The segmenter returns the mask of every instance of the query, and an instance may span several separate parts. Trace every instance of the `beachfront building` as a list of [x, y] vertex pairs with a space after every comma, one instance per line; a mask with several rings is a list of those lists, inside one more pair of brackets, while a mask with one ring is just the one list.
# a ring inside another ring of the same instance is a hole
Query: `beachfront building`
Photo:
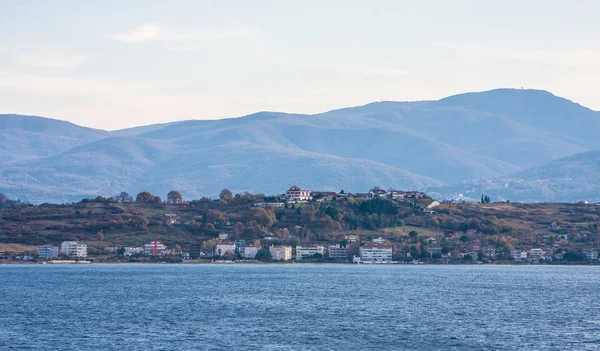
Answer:
[[230, 255], [234, 255], [235, 253], [236, 247], [235, 243], [234, 243], [230, 241], [221, 241], [216, 244], [215, 249], [215, 254], [219, 256]]
[[87, 258], [87, 246], [84, 242], [70, 241], [66, 241], [61, 244], [61, 252], [63, 255], [75, 258]]
[[311, 193], [309, 190], [299, 188], [298, 186], [294, 185], [286, 192], [286, 197], [288, 201], [295, 202], [299, 202], [306, 201], [310, 199]]
[[386, 245], [380, 244], [368, 244], [360, 247], [359, 250], [360, 257], [362, 261], [392, 261], [392, 247]]
[[300, 261], [304, 259], [308, 259], [313, 258], [315, 254], [320, 254], [321, 256], [319, 257], [323, 258], [325, 254], [325, 247], [321, 245], [317, 245], [319, 246], [296, 246], [296, 261]]
[[158, 241], [152, 241], [144, 245], [144, 255], [151, 256], [159, 256], [164, 255], [167, 248], [164, 244]]
[[58, 247], [54, 246], [40, 246], [42, 247], [37, 247], [38, 258], [41, 260], [47, 260], [58, 259]]
[[260, 247], [251, 245], [247, 245], [249, 246], [244, 246], [239, 249], [241, 257], [245, 259], [255, 259], [256, 255], [260, 249]]
[[274, 246], [276, 245], [271, 245], [269, 248], [270, 253], [273, 261], [287, 261], [291, 260], [292, 256], [292, 247], [290, 246], [280, 245]]
[[346, 247], [339, 244], [335, 244], [337, 245], [329, 245], [327, 248], [327, 254], [329, 259], [334, 260], [346, 260], [347, 258], [347, 249]]

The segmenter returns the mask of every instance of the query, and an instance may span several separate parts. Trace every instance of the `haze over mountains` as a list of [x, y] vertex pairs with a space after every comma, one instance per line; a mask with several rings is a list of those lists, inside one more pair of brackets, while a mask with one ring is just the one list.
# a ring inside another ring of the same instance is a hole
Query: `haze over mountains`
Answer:
[[0, 114], [0, 192], [32, 203], [77, 201], [84, 197], [114, 195], [124, 190], [132, 194], [146, 190], [164, 197], [169, 190], [180, 190], [186, 199], [213, 196], [226, 187], [235, 192], [281, 193], [293, 184], [316, 190], [366, 191], [376, 185], [386, 188], [427, 190], [442, 198], [462, 193], [477, 199], [483, 192], [495, 199], [509, 199], [513, 201], [600, 201], [600, 113], [544, 91], [500, 89], [486, 92], [462, 94], [435, 101], [411, 102], [380, 102], [313, 115], [262, 112], [243, 117], [218, 120], [193, 120], [110, 132], [82, 127], [66, 122], [36, 117]]

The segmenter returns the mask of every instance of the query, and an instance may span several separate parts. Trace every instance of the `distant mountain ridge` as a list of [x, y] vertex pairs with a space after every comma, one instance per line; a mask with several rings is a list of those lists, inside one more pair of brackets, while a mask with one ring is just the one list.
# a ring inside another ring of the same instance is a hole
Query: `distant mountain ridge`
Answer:
[[[133, 193], [146, 190], [163, 196], [170, 190], [179, 190], [187, 198], [214, 196], [225, 186], [236, 192], [250, 191], [270, 194], [282, 192], [293, 183], [319, 190], [365, 191], [374, 186], [433, 191], [442, 199], [458, 192], [467, 193], [485, 191], [497, 198], [510, 198], [515, 201], [579, 200], [582, 194], [561, 193], [570, 186], [552, 171], [559, 161], [574, 173], [580, 166], [593, 171], [593, 166], [577, 157], [600, 149], [600, 113], [544, 91], [532, 90], [500, 89], [486, 92], [461, 94], [435, 101], [405, 102], [379, 102], [312, 115], [261, 112], [242, 117], [217, 120], [190, 120], [109, 132], [82, 127], [66, 122], [30, 116], [0, 115], [0, 192], [32, 203], [77, 201], [83, 197], [115, 194], [123, 190]], [[496, 185], [507, 179], [521, 179], [513, 189]], [[586, 182], [592, 186], [600, 176], [587, 171]], [[545, 191], [538, 190], [543, 182]], [[530, 190], [512, 191], [524, 187]]]

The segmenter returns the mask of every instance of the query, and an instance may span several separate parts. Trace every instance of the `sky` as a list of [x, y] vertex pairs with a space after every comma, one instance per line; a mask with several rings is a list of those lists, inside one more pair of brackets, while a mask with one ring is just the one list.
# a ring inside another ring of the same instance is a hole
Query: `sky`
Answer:
[[50, 1], [0, 0], [0, 113], [28, 114], [67, 120], [80, 125], [108, 130], [188, 119], [214, 119], [241, 116], [259, 111], [314, 113], [381, 100], [407, 101], [437, 99], [459, 93], [510, 87], [546, 90], [600, 111], [600, 1], [527, 0], [513, 1], [428, 0], [314, 1], [261, 0], [85, 1], [54, 0]]

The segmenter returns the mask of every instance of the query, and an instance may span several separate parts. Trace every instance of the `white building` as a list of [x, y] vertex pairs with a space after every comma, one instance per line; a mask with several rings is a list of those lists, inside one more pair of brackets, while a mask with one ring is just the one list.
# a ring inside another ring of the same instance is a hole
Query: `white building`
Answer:
[[144, 245], [144, 254], [150, 256], [160, 256], [164, 254], [167, 248], [164, 244], [158, 241], [151, 241], [151, 242]]
[[372, 242], [378, 244], [384, 244], [386, 240], [384, 238], [380, 237], [379, 238], [373, 239]]
[[360, 257], [362, 261], [392, 261], [392, 247], [380, 244], [368, 244], [360, 247], [359, 250]]
[[584, 252], [584, 255], [587, 260], [598, 260], [599, 254], [598, 256], [598, 251], [594, 250], [592, 250]]
[[66, 241], [61, 244], [61, 253], [67, 256], [81, 258], [87, 258], [87, 245], [82, 242], [70, 241]]
[[286, 196], [289, 201], [295, 202], [306, 201], [310, 199], [310, 191], [305, 189], [302, 189], [295, 185], [294, 185], [286, 192]]
[[539, 248], [535, 249], [531, 249], [529, 253], [532, 258], [542, 258], [544, 257], [546, 253], [543, 249]]
[[324, 257], [325, 252], [325, 248], [326, 247], [318, 245], [320, 246], [296, 246], [296, 259], [297, 261], [301, 261], [303, 259], [307, 259], [311, 258], [316, 254], [320, 254], [322, 258], [323, 257]]
[[41, 260], [56, 259], [58, 259], [58, 247], [54, 246], [44, 246], [40, 247], [37, 247], [38, 258]]
[[243, 258], [248, 259], [255, 259], [256, 255], [260, 249], [260, 247], [251, 245], [250, 245], [240, 248], [240, 254]]
[[292, 247], [290, 246], [280, 245], [276, 246], [272, 245], [269, 247], [270, 255], [271, 253], [272, 260], [279, 261], [287, 261], [291, 260], [292, 256]]
[[227, 241], [220, 241], [215, 247], [215, 254], [222, 256], [229, 254], [233, 255], [235, 254], [236, 246], [233, 242]]

